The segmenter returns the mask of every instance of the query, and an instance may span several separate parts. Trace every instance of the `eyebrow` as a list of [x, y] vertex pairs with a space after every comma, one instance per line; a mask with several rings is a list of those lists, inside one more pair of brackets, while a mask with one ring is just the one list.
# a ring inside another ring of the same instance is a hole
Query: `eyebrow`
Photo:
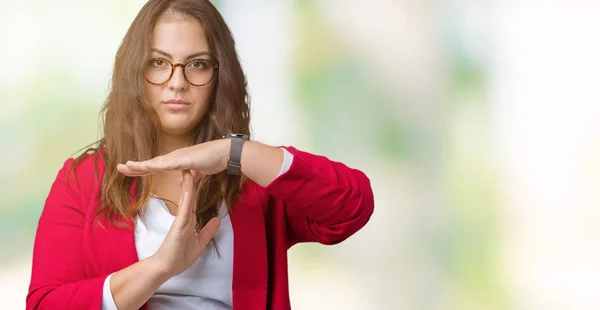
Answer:
[[[189, 55], [186, 59], [186, 61], [199, 56], [210, 56], [212, 55], [208, 52], [206, 51], [202, 51]], [[155, 48], [151, 48], [151, 51], [153, 51], [163, 55], [172, 59], [173, 59], [173, 56], [170, 54], [159, 49]]]

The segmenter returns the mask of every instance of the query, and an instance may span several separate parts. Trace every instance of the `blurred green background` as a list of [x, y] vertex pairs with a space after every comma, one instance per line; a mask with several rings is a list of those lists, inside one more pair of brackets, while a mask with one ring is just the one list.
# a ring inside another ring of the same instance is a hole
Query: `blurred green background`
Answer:
[[[214, 1], [233, 31], [252, 95], [252, 126], [255, 139], [274, 145], [292, 145], [363, 170], [371, 178], [377, 207], [370, 223], [360, 232], [339, 246], [299, 245], [290, 250], [291, 297], [294, 309], [599, 309], [600, 259], [599, 165], [600, 145], [599, 68], [600, 43], [595, 39], [600, 5], [590, 2], [567, 2], [548, 5], [542, 1], [517, 2], [376, 0], [367, 1], [315, 0]], [[108, 91], [112, 62], [121, 38], [145, 1], [0, 1], [0, 197], [0, 299], [6, 309], [23, 309], [30, 274], [31, 252], [36, 225], [51, 184], [64, 160], [99, 137], [98, 113]]]

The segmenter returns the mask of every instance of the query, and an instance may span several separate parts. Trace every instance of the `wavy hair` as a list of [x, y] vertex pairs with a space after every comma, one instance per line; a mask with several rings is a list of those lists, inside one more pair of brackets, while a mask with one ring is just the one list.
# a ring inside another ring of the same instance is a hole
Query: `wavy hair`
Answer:
[[[114, 224], [124, 227], [126, 219], [132, 220], [140, 211], [143, 215], [144, 207], [150, 198], [154, 176], [129, 177], [118, 172], [116, 166], [129, 160], [142, 161], [158, 156], [161, 143], [160, 122], [157, 114], [151, 107], [146, 96], [144, 72], [150, 53], [154, 25], [164, 16], [178, 16], [197, 19], [202, 25], [212, 54], [220, 65], [213, 84], [212, 97], [206, 114], [197, 126], [195, 137], [195, 144], [217, 139], [228, 133], [239, 133], [250, 134], [250, 101], [247, 90], [247, 83], [236, 51], [233, 37], [223, 18], [211, 2], [207, 0], [150, 0], [142, 8], [130, 26], [116, 54], [110, 91], [100, 113], [103, 136], [74, 160], [73, 170], [89, 155], [99, 156], [104, 162], [105, 170], [103, 177], [98, 215], [104, 215]], [[225, 171], [218, 174], [204, 177], [198, 185], [197, 229], [203, 227], [212, 217], [217, 216], [220, 204], [224, 200], [229, 211], [241, 192], [245, 177], [228, 175]]]

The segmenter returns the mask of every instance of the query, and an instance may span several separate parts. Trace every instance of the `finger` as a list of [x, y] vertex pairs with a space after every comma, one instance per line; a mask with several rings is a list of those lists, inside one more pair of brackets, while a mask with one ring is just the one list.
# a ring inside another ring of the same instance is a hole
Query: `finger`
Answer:
[[190, 170], [193, 178], [193, 182], [196, 183], [200, 181], [204, 176], [200, 171], [196, 170]]
[[213, 217], [202, 229], [197, 235], [197, 238], [199, 243], [202, 248], [206, 247], [211, 240], [215, 235], [220, 225], [220, 221], [217, 217]]
[[191, 195], [189, 192], [183, 192], [182, 195], [175, 219], [173, 225], [174, 226], [180, 228], [181, 228], [185, 227], [189, 220]]
[[194, 188], [193, 182], [193, 178], [191, 173], [190, 170], [182, 170], [182, 191], [186, 191], [187, 192], [192, 193]]
[[124, 164], [118, 164], [117, 167], [117, 169], [119, 172], [128, 176], [138, 176], [138, 174], [134, 171], [128, 167]]
[[136, 172], [141, 173], [153, 173], [170, 169], [172, 164], [172, 160], [167, 157], [163, 156], [159, 156], [152, 159], [145, 161], [128, 161], [126, 164], [127, 167]]
[[194, 186], [194, 183], [191, 171], [189, 170], [182, 170], [182, 191], [190, 194], [190, 209], [189, 207], [190, 216], [195, 215], [196, 211], [197, 203]]
[[143, 161], [128, 161], [124, 164], [120, 164], [116, 167], [119, 171], [127, 175], [134, 176], [146, 175], [163, 171], [176, 170], [182, 170], [185, 165], [186, 167], [185, 161], [176, 153], [173, 152], [168, 154], [155, 157], [149, 160]]
[[117, 170], [122, 173], [128, 176], [140, 176], [147, 175], [153, 173], [158, 171], [152, 171], [146, 168], [145, 169], [141, 169], [137, 167], [135, 167], [128, 162], [127, 164], [118, 164], [117, 166]]

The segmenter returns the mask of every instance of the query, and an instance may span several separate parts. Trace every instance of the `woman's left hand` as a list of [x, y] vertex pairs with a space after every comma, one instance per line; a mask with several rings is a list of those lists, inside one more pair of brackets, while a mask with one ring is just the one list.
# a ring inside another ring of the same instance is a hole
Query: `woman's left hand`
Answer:
[[165, 171], [180, 170], [192, 170], [196, 180], [205, 175], [211, 175], [219, 173], [227, 168], [229, 157], [230, 139], [222, 139], [220, 140], [215, 140], [195, 145], [179, 149], [167, 154], [155, 157], [149, 160], [137, 162], [138, 161], [129, 161], [124, 164], [117, 164], [118, 171], [129, 176], [141, 176]]

